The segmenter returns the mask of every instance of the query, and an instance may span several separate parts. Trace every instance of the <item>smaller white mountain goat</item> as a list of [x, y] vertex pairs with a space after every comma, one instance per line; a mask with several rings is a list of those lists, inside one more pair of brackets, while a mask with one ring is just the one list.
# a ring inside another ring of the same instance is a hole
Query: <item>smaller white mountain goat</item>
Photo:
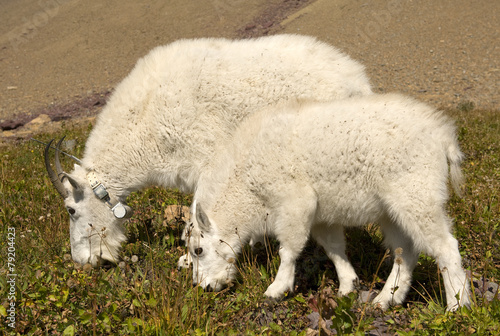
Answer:
[[463, 157], [456, 138], [454, 125], [447, 117], [424, 104], [403, 96], [391, 94], [366, 96], [328, 103], [299, 103], [254, 113], [241, 124], [227, 150], [215, 158], [219, 165], [208, 174], [202, 173], [195, 196], [193, 223], [188, 231], [187, 243], [193, 260], [193, 281], [203, 287], [218, 290], [233, 279], [236, 272], [235, 260], [243, 244], [253, 237], [266, 234], [276, 237], [280, 244], [279, 252], [281, 263], [275, 279], [264, 294], [274, 299], [293, 289], [295, 262], [310, 235], [322, 246], [337, 268], [341, 293], [350, 292], [357, 277], [345, 254], [343, 227], [360, 226], [373, 222], [378, 223], [383, 231], [386, 243], [393, 251], [397, 249], [399, 254], [384, 288], [374, 301], [383, 308], [402, 302], [410, 288], [411, 276], [421, 250], [435, 258], [443, 275], [448, 309], [469, 304], [469, 289], [456, 240], [450, 232], [452, 224], [445, 211], [448, 174], [455, 189], [459, 190], [463, 178], [459, 166]]
[[63, 198], [70, 217], [70, 237], [73, 260], [96, 265], [103, 259], [117, 262], [122, 242], [126, 240], [123, 223], [132, 211], [124, 205], [130, 193], [153, 185], [179, 188], [185, 191], [195, 191], [200, 171], [210, 171], [211, 161], [219, 146], [227, 141], [236, 127], [247, 115], [268, 105], [297, 98], [327, 101], [372, 93], [363, 66], [336, 49], [311, 37], [294, 35], [277, 35], [263, 38], [240, 40], [214, 39], [181, 40], [155, 49], [138, 61], [134, 69], [116, 88], [100, 115], [87, 141], [84, 156], [72, 172], [66, 174], [58, 164], [56, 172], [50, 167], [48, 148], [45, 153], [47, 170], [54, 185]]

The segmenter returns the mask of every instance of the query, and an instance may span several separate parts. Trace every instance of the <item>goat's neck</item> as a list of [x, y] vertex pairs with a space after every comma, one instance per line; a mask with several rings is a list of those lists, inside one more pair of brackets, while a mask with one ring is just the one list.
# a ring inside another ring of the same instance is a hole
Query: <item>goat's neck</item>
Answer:
[[[184, 192], [192, 192], [196, 186], [199, 176], [200, 167], [205, 164], [201, 154], [197, 155], [185, 152], [173, 152], [166, 149], [164, 144], [158, 145], [156, 140], [152, 137], [143, 136], [144, 138], [138, 136], [136, 140], [130, 142], [140, 144], [139, 146], [125, 146], [121, 148], [115, 144], [104, 143], [100, 146], [91, 143], [91, 150], [87, 151], [83, 161], [84, 167], [90, 170], [94, 170], [106, 188], [113, 191], [119, 199], [124, 199], [131, 193], [151, 186], [172, 187], [178, 188]], [[188, 157], [193, 159], [188, 162]], [[200, 160], [192, 160], [196, 157]]]

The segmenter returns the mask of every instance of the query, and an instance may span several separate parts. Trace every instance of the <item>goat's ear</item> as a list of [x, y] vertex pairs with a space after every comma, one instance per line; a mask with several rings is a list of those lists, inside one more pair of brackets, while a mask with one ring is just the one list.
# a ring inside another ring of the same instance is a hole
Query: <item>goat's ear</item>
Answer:
[[196, 217], [199, 227], [202, 231], [207, 232], [207, 233], [211, 231], [211, 224], [209, 219], [205, 212], [203, 210], [200, 203], [196, 203]]

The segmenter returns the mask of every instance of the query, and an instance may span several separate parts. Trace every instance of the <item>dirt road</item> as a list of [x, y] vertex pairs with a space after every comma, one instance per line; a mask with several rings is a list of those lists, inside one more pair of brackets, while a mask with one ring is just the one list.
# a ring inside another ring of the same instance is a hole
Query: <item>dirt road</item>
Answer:
[[465, 103], [481, 108], [500, 109], [498, 94], [500, 89], [500, 2], [489, 0], [421, 0], [360, 1], [356, 0], [245, 0], [171, 1], [152, 0], [146, 3], [130, 0], [0, 0], [0, 114], [0, 124], [23, 118], [28, 121], [49, 108], [90, 100], [90, 107], [104, 103], [106, 95], [132, 68], [137, 59], [154, 47], [181, 38], [216, 36], [236, 38], [281, 33], [295, 33], [313, 35], [340, 48], [351, 56], [365, 64], [376, 91], [401, 91], [430, 102], [439, 107], [453, 107]]

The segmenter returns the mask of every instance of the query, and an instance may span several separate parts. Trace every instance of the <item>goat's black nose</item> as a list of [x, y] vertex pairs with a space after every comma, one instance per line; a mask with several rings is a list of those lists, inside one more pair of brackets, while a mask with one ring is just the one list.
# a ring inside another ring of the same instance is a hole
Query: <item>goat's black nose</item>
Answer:
[[212, 289], [210, 285], [211, 284], [208, 284], [205, 289], [205, 290], [210, 292], [211, 290], [212, 292]]
[[196, 281], [195, 283], [194, 281], [192, 284], [192, 287], [196, 287], [197, 285]]

